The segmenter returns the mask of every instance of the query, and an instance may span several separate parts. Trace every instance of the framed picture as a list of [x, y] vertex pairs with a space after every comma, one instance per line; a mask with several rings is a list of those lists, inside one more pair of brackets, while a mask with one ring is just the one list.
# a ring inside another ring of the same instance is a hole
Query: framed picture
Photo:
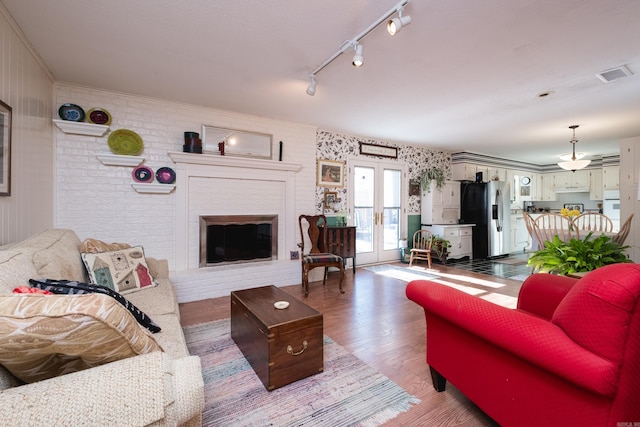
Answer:
[[340, 188], [344, 187], [345, 162], [328, 160], [322, 159], [318, 159], [317, 164], [317, 186], [332, 187]]
[[337, 192], [325, 192], [324, 195], [324, 210], [328, 209], [334, 204], [338, 201], [337, 194]]
[[10, 106], [1, 101], [0, 102], [0, 185], [0, 196], [10, 196], [11, 163], [11, 136], [12, 110]]
[[397, 158], [398, 156], [397, 147], [391, 147], [365, 143], [359, 142], [360, 154], [378, 156], [392, 158]]

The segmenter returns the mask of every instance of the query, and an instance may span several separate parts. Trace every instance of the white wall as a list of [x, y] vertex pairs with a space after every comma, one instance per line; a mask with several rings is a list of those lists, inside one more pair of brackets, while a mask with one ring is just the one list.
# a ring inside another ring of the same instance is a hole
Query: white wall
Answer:
[[54, 173], [52, 133], [52, 106], [53, 82], [37, 56], [28, 46], [19, 30], [2, 4], [0, 4], [0, 99], [12, 108], [11, 181], [11, 195], [0, 197], [0, 245], [22, 240], [53, 225], [54, 187]]
[[620, 200], [621, 204], [620, 221], [621, 225], [633, 213], [630, 231], [625, 244], [630, 246], [627, 252], [631, 260], [636, 263], [640, 263], [640, 201], [639, 192], [640, 170], [640, 136], [621, 140], [620, 147]]
[[[81, 239], [91, 237], [110, 242], [124, 242], [143, 245], [148, 256], [169, 260], [171, 270], [175, 269], [176, 252], [175, 218], [176, 204], [175, 191], [169, 194], [140, 194], [131, 188], [133, 167], [105, 166], [95, 156], [102, 154], [111, 154], [107, 143], [108, 135], [96, 137], [68, 134], [56, 129], [56, 181], [57, 189], [55, 226], [74, 229]], [[185, 130], [201, 133], [202, 124], [272, 134], [276, 161], [279, 141], [283, 141], [283, 162], [300, 163], [302, 168], [296, 175], [296, 214], [314, 212], [316, 129], [313, 127], [195, 106], [64, 84], [55, 84], [55, 106], [68, 102], [78, 104], [86, 110], [95, 107], [107, 108], [112, 117], [111, 131], [124, 128], [137, 132], [144, 140], [144, 164], [155, 170], [163, 166], [175, 167], [167, 153], [173, 151], [182, 151]], [[297, 223], [278, 225], [291, 228], [297, 233]], [[223, 205], [231, 201], [218, 199], [216, 203]], [[261, 200], [252, 198], [251, 203], [259, 205]], [[299, 283], [299, 263], [295, 279]], [[238, 188], [238, 195], [242, 197], [243, 191]]]

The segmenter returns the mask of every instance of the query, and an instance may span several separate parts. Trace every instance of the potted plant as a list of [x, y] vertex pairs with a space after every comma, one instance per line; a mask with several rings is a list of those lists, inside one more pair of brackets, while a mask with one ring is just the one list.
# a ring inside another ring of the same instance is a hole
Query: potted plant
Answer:
[[446, 263], [448, 248], [451, 247], [450, 241], [446, 239], [437, 235], [433, 235], [432, 237], [431, 250], [436, 256], [439, 259], [444, 263]]
[[620, 246], [609, 237], [603, 234], [592, 239], [593, 232], [591, 232], [583, 239], [572, 238], [569, 242], [564, 242], [556, 235], [552, 241], [546, 241], [544, 248], [537, 251], [529, 258], [528, 264], [538, 271], [561, 275], [566, 275], [591, 271], [608, 264], [632, 262], [623, 252], [630, 246]]
[[435, 180], [437, 189], [441, 190], [444, 185], [446, 181], [446, 177], [443, 170], [437, 167], [433, 167], [422, 172], [420, 180], [421, 187], [429, 192], [430, 192], [430, 187], [431, 181]]

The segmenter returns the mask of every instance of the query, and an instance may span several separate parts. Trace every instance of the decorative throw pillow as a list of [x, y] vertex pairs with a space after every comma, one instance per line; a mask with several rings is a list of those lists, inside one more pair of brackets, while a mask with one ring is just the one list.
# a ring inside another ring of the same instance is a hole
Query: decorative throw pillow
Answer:
[[106, 287], [74, 281], [62, 280], [40, 279], [41, 280], [29, 279], [30, 284], [35, 287], [30, 289], [45, 292], [57, 294], [68, 294], [66, 295], [93, 293], [102, 293], [108, 295], [113, 298], [125, 307], [135, 318], [139, 323], [153, 333], [161, 331], [161, 328], [143, 312], [120, 294]]
[[87, 270], [89, 277], [91, 283], [101, 285], [120, 293], [124, 294], [157, 285], [154, 281], [151, 275], [145, 259], [143, 248], [139, 246], [130, 248], [113, 251], [97, 253], [82, 253], [81, 256]]
[[95, 239], [91, 238], [87, 238], [81, 243], [80, 248], [80, 253], [99, 253], [131, 248], [130, 244], [122, 243], [108, 243]]
[[0, 295], [0, 363], [16, 377], [25, 382], [29, 383], [97, 366], [133, 356], [163, 350], [151, 333], [141, 327], [122, 305], [112, 298], [98, 293], [79, 295], [8, 294]]

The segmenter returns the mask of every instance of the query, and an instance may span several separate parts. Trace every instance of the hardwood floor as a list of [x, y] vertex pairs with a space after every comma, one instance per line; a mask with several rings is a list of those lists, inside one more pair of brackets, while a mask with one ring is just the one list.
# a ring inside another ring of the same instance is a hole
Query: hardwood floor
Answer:
[[[301, 285], [281, 287], [287, 292], [323, 313], [324, 321], [324, 333], [359, 358], [390, 378], [410, 393], [421, 399], [421, 403], [386, 424], [392, 426], [493, 426], [498, 425], [449, 383], [445, 392], [437, 393], [433, 388], [428, 367], [426, 363], [425, 322], [423, 309], [405, 297], [406, 282], [379, 274], [359, 267], [355, 275], [350, 271], [346, 272], [344, 286], [346, 293], [340, 294], [337, 283], [337, 274], [331, 273], [326, 288], [320, 282], [310, 283], [308, 298], [304, 298]], [[434, 264], [433, 268], [443, 275], [439, 278], [455, 286], [462, 286], [482, 297], [507, 305], [512, 304], [521, 282], [471, 272]], [[182, 304], [180, 309], [183, 326], [230, 317], [230, 297], [223, 297]], [[398, 262], [397, 266], [407, 267]]]

